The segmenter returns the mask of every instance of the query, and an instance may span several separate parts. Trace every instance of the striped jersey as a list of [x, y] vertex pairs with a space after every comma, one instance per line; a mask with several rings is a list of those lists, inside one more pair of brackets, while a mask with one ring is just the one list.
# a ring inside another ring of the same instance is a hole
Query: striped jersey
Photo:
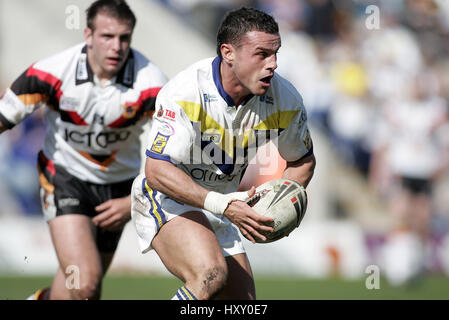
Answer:
[[0, 120], [5, 127], [11, 128], [18, 124], [39, 107], [46, 106], [45, 114], [47, 128], [44, 145], [42, 151], [50, 166], [59, 165], [74, 176], [84, 181], [100, 184], [114, 183], [132, 178], [138, 175], [141, 166], [140, 147], [140, 136], [148, 119], [143, 113], [153, 110], [157, 94], [167, 80], [159, 68], [134, 49], [131, 49], [127, 60], [119, 73], [102, 87], [87, 60], [87, 48], [85, 44], [79, 44], [53, 56], [44, 59], [32, 65], [8, 88], [5, 94], [0, 100]]
[[[236, 191], [249, 161], [256, 155], [257, 148], [271, 140], [277, 145], [280, 154], [286, 161], [295, 161], [313, 153], [312, 141], [307, 125], [307, 116], [300, 94], [288, 81], [277, 74], [272, 78], [270, 88], [264, 96], [249, 95], [240, 106], [236, 107], [232, 99], [223, 88], [220, 78], [220, 57], [201, 60], [176, 76], [166, 84], [157, 97], [155, 113], [146, 155], [152, 158], [169, 161], [179, 167], [195, 181], [207, 189], [223, 193], [227, 193]], [[278, 158], [274, 157], [268, 161], [274, 161]]]

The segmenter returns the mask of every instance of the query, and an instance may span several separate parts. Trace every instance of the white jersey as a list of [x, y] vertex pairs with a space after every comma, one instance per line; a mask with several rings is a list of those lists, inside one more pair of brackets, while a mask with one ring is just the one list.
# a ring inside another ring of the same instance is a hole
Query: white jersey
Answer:
[[276, 73], [271, 82], [271, 86], [264, 96], [250, 96], [238, 107], [234, 106], [233, 100], [225, 91], [221, 83], [219, 71], [220, 59], [216, 57], [200, 61], [179, 74], [167, 83], [157, 96], [155, 115], [149, 139], [150, 144], [146, 152], [148, 157], [170, 161], [190, 176], [194, 181], [208, 189], [223, 193], [227, 193], [236, 191], [249, 160], [255, 155], [258, 147], [272, 139], [277, 146], [280, 154], [286, 161], [294, 161], [312, 153], [312, 143], [307, 124], [307, 115], [300, 95], [290, 83]]
[[138, 51], [132, 49], [121, 71], [102, 88], [98, 80], [92, 71], [87, 61], [87, 47], [83, 43], [57, 54], [37, 62], [25, 71], [10, 87], [0, 101], [0, 120], [5, 127], [10, 128], [18, 124], [39, 107], [44, 105], [49, 107], [46, 111], [47, 131], [42, 152], [53, 164], [60, 166], [79, 179], [93, 183], [106, 184], [127, 180], [137, 176], [141, 165], [140, 148], [140, 136], [148, 117], [144, 117], [144, 112], [153, 110], [157, 94], [167, 80], [164, 74]]

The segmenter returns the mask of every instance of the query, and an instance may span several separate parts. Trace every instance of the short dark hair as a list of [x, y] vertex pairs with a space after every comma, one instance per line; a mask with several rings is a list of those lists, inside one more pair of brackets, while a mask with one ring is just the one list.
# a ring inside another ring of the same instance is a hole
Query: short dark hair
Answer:
[[87, 27], [94, 31], [94, 19], [99, 13], [103, 13], [118, 19], [119, 20], [125, 20], [130, 22], [132, 28], [133, 30], [137, 20], [134, 14], [128, 5], [125, 0], [98, 0], [93, 2], [86, 11], [87, 21]]
[[221, 58], [221, 45], [227, 43], [238, 46], [241, 39], [247, 32], [254, 31], [259, 31], [271, 34], [275, 34], [279, 33], [279, 28], [277, 23], [272, 16], [254, 8], [242, 7], [239, 9], [228, 12], [222, 21], [217, 34], [217, 53]]

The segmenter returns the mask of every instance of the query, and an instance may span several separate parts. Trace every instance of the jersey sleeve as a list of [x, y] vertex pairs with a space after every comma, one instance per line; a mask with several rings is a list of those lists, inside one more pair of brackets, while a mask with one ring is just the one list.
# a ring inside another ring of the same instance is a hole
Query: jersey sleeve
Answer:
[[307, 115], [306, 110], [302, 104], [302, 101], [299, 101], [299, 110], [291, 120], [288, 125], [280, 134], [277, 142], [278, 146], [278, 151], [282, 158], [289, 162], [296, 161], [309, 155], [313, 154], [313, 142], [307, 124]]
[[157, 97], [156, 108], [151, 129], [149, 135], [149, 145], [146, 151], [146, 155], [151, 158], [168, 161], [175, 164], [189, 162], [196, 134], [190, 121], [182, 108], [176, 102], [162, 91]]
[[29, 115], [38, 108], [43, 105], [47, 105], [52, 108], [59, 108], [59, 101], [61, 81], [50, 74], [30, 66], [22, 75], [18, 77], [6, 91], [4, 95], [0, 100], [0, 120], [5, 127], [10, 129], [22, 121]]

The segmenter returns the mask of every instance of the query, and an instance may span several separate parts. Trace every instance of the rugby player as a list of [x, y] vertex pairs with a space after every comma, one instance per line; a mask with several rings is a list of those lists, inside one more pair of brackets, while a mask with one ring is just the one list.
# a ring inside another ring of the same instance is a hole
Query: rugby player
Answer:
[[132, 217], [143, 253], [154, 249], [168, 270], [185, 283], [172, 298], [186, 300], [219, 298], [234, 299], [256, 299], [253, 276], [248, 258], [243, 247], [238, 230], [253, 243], [256, 238], [265, 239], [261, 231], [272, 232], [273, 228], [268, 225], [273, 219], [256, 214], [245, 202], [254, 192], [254, 187], [247, 192], [236, 192], [251, 155], [258, 146], [272, 139], [276, 142], [281, 156], [288, 162], [282, 177], [297, 181], [306, 187], [312, 177], [315, 165], [312, 142], [308, 128], [306, 112], [300, 95], [291, 84], [276, 73], [278, 51], [281, 45], [278, 25], [270, 15], [252, 8], [242, 8], [228, 13], [222, 22], [217, 35], [217, 57], [199, 61], [180, 73], [166, 84], [157, 97], [155, 114], [148, 147], [145, 171], [134, 180], [132, 194]]
[[[46, 106], [46, 119], [48, 126], [43, 148], [38, 156], [41, 201], [45, 218], [48, 223], [52, 240], [59, 262], [59, 266], [50, 289], [38, 290], [30, 299], [100, 299], [102, 280], [111, 262], [125, 224], [130, 220], [132, 180], [139, 174], [141, 163], [140, 148], [140, 136], [153, 111], [157, 94], [167, 80], [159, 68], [130, 46], [136, 17], [124, 0], [99, 0], [92, 3], [87, 10], [87, 26], [84, 32], [85, 42], [36, 63], [27, 69], [7, 90], [0, 102], [0, 132], [13, 128], [39, 107]], [[66, 277], [71, 276], [75, 266], [79, 272], [79, 286], [66, 287]]]

